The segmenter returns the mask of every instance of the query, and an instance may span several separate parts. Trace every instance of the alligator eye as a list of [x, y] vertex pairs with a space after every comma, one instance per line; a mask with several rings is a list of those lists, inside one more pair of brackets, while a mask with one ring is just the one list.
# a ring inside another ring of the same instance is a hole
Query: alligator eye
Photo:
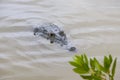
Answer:
[[55, 34], [54, 33], [50, 33], [49, 35], [50, 41], [50, 43], [54, 43], [55, 38]]
[[54, 33], [50, 33], [50, 37], [55, 37], [55, 34]]
[[59, 34], [59, 35], [64, 36], [65, 36], [64, 31], [60, 31]]

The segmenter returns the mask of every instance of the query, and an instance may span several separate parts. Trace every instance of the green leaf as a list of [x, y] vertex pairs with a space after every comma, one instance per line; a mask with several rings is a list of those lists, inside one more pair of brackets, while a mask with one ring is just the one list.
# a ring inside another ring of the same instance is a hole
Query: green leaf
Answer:
[[81, 66], [84, 64], [83, 57], [82, 55], [75, 55], [74, 60], [75, 62]]
[[78, 67], [80, 67], [80, 65], [75, 62], [71, 61], [68, 62], [73, 66]]
[[92, 69], [95, 69], [94, 59], [93, 61], [90, 57], [90, 65]]
[[88, 65], [88, 59], [86, 55], [84, 54], [85, 63]]
[[88, 71], [89, 69], [89, 67], [87, 63], [88, 61], [86, 56], [82, 55], [75, 55], [77, 61], [76, 62], [74, 58], [74, 61], [86, 70]]
[[99, 76], [93, 76], [94, 79], [92, 80], [104, 80]]
[[78, 64], [79, 64], [79, 60], [76, 56], [76, 54], [73, 58], [73, 61], [77, 63]]
[[80, 67], [82, 68], [74, 68], [73, 71], [79, 74], [85, 74], [89, 72], [83, 69], [85, 68]]
[[83, 64], [84, 62], [83, 66], [87, 72], [88, 70], [89, 72], [89, 68], [88, 59], [87, 57], [84, 53], [83, 58], [83, 62], [84, 60]]
[[100, 64], [96, 58], [94, 58], [95, 66], [99, 71], [104, 70], [104, 67]]
[[112, 60], [113, 60], [111, 55], [109, 55], [109, 59], [112, 64]]
[[116, 65], [117, 59], [116, 57], [113, 63], [112, 70], [112, 77], [114, 77], [115, 73]]
[[93, 79], [91, 75], [80, 75], [83, 79], [87, 79], [92, 80]]
[[85, 71], [86, 70], [88, 73], [89, 71], [89, 66], [86, 64], [83, 65]]
[[112, 56], [110, 54], [109, 57], [104, 56], [104, 65], [105, 73], [110, 73], [110, 68], [112, 61]]
[[110, 66], [110, 62], [108, 58], [105, 56], [104, 57], [104, 68], [106, 73], [110, 72], [109, 71]]

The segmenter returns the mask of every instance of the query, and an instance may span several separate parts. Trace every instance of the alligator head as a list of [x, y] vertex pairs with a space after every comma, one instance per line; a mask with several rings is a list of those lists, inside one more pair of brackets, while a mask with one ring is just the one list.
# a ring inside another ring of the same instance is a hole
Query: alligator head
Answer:
[[[65, 32], [58, 27], [57, 25], [53, 24], [42, 24], [44, 25], [40, 25], [39, 27], [34, 28], [34, 35], [38, 35], [47, 39], [48, 40], [50, 40], [50, 43], [57, 43], [61, 45], [62, 46], [68, 46], [69, 43], [67, 38]], [[69, 47], [68, 50], [70, 51], [74, 51], [77, 49], [74, 47]]]

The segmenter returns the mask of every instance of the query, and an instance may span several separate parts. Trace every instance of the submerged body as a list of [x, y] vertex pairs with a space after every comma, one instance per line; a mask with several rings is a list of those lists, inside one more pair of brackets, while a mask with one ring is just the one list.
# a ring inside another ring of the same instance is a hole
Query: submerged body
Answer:
[[61, 28], [54, 24], [50, 23], [47, 23], [40, 25], [35, 28], [34, 29], [34, 35], [36, 35], [46, 38], [48, 40], [50, 40], [50, 43], [57, 43], [61, 45], [62, 46], [66, 46], [69, 48], [66, 48], [70, 51], [74, 51], [77, 49], [74, 47], [68, 46], [69, 44], [68, 40], [65, 33], [64, 32]]

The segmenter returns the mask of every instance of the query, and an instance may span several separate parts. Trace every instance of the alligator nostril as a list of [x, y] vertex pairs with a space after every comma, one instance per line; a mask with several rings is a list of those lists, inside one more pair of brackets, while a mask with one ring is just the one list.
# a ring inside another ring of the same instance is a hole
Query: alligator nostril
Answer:
[[35, 35], [36, 35], [35, 31], [34, 34]]
[[68, 50], [71, 51], [75, 51], [77, 49], [74, 47], [72, 47]]

